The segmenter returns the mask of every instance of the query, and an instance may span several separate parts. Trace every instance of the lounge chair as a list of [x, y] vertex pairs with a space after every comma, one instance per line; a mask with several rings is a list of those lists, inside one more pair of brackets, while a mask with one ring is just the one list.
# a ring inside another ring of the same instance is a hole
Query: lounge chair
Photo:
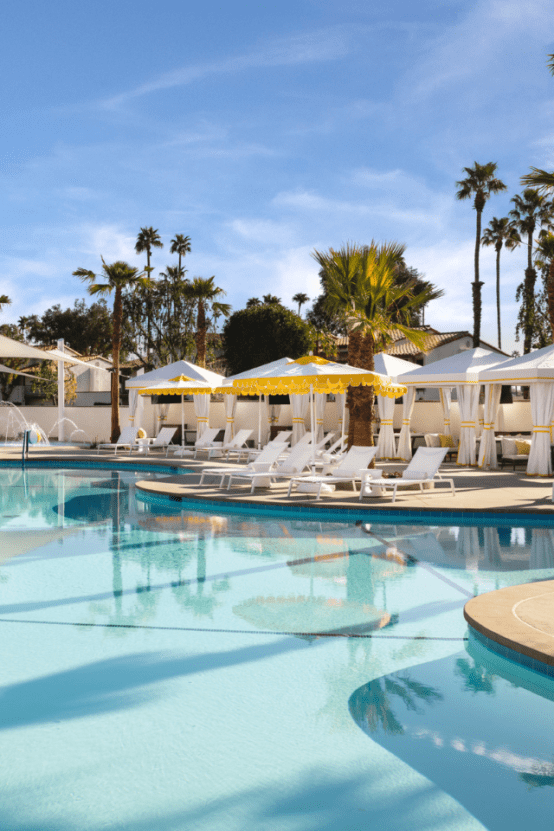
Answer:
[[[195, 459], [199, 450], [208, 450], [212, 447], [218, 446], [217, 447], [221, 448], [223, 442], [214, 442], [216, 435], [220, 432], [220, 428], [211, 428], [207, 427], [204, 431], [201, 437], [195, 441], [194, 457]], [[176, 453], [180, 452], [178, 449]]]
[[228, 459], [231, 452], [245, 451], [246, 443], [254, 431], [250, 429], [240, 429], [237, 433], [228, 443], [218, 446], [209, 448], [208, 453], [208, 459], [210, 459], [215, 452], [226, 454]]
[[267, 445], [256, 459], [242, 468], [237, 469], [228, 467], [224, 468], [207, 468], [203, 470], [199, 484], [202, 485], [206, 484], [204, 480], [208, 477], [214, 477], [219, 479], [219, 483], [213, 486], [222, 488], [225, 477], [234, 473], [240, 473], [244, 471], [251, 472], [269, 472], [286, 447], [286, 443], [276, 443], [272, 442]]
[[251, 482], [251, 492], [253, 492], [256, 486], [261, 487], [269, 487], [275, 479], [283, 478], [288, 479], [294, 476], [297, 476], [309, 465], [312, 453], [311, 446], [300, 446], [296, 445], [279, 465], [273, 470], [268, 472], [252, 471], [234, 471], [230, 472], [227, 489], [230, 490], [233, 479], [245, 479]]
[[453, 495], [455, 495], [454, 481], [450, 478], [442, 478], [439, 472], [440, 466], [444, 460], [449, 448], [445, 447], [419, 447], [400, 478], [375, 478], [375, 471], [368, 471], [363, 475], [359, 498], [360, 502], [366, 493], [366, 487], [387, 489], [392, 487], [392, 502], [396, 501], [397, 487], [419, 485], [420, 491], [437, 481], [449, 484]]
[[291, 478], [287, 495], [290, 497], [294, 485], [306, 484], [310, 485], [310, 493], [313, 489], [316, 494], [316, 500], [320, 500], [322, 488], [335, 483], [352, 482], [354, 490], [356, 492], [356, 480], [361, 480], [365, 470], [373, 459], [377, 451], [376, 446], [366, 447], [352, 446], [344, 457], [330, 475], [310, 475]]
[[130, 426], [124, 427], [117, 441], [113, 443], [102, 443], [97, 446], [97, 451], [99, 452], [104, 449], [113, 449], [115, 454], [120, 449], [129, 449], [130, 453], [132, 446], [136, 446], [136, 439], [140, 428], [129, 425]]
[[288, 447], [292, 433], [292, 430], [288, 431], [281, 431], [276, 434], [275, 438], [269, 441], [264, 448], [260, 449], [241, 448], [238, 452], [238, 460], [239, 462], [243, 453], [247, 454], [246, 462], [248, 463], [262, 453], [265, 448], [274, 444], [283, 444]]
[[175, 435], [177, 428], [175, 427], [162, 427], [155, 439], [137, 439], [136, 443], [131, 446], [131, 450], [136, 449], [140, 452], [147, 454], [154, 449], [161, 448], [166, 450], [166, 455], [170, 444]]

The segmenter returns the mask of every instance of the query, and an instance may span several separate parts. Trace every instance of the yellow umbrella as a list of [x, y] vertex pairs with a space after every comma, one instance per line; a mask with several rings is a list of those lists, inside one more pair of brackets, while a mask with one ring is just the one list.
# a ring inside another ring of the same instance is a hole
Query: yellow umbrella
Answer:
[[184, 454], [185, 441], [184, 422], [184, 395], [209, 394], [212, 392], [212, 388], [209, 384], [181, 375], [171, 379], [160, 381], [156, 383], [139, 390], [139, 394], [144, 395], [181, 395], [181, 455]]

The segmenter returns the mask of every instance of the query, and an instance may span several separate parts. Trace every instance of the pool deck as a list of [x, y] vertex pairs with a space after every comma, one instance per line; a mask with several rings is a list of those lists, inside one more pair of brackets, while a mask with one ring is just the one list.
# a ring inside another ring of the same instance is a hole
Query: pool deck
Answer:
[[[174, 501], [213, 503], [214, 507], [258, 508], [295, 507], [310, 510], [311, 519], [316, 511], [370, 511], [372, 521], [376, 521], [375, 513], [382, 514], [385, 522], [392, 513], [405, 512], [408, 518], [417, 514], [419, 521], [428, 514], [431, 523], [439, 512], [455, 522], [457, 514], [462, 519], [488, 514], [534, 516], [543, 523], [551, 518], [554, 529], [554, 505], [552, 501], [552, 477], [540, 478], [526, 477], [524, 469], [485, 471], [446, 462], [441, 469], [443, 475], [454, 479], [456, 493], [453, 497], [449, 488], [439, 486], [429, 493], [401, 488], [393, 505], [391, 491], [380, 497], [358, 499], [358, 494], [346, 489], [323, 495], [317, 502], [314, 495], [294, 492], [291, 498], [286, 497], [288, 483], [274, 485], [271, 489], [259, 489], [251, 495], [249, 484], [239, 485], [228, 491], [211, 486], [198, 487], [201, 472], [206, 468], [237, 467], [236, 463], [225, 464], [219, 459], [166, 458], [163, 453], [147, 455], [93, 451], [75, 447], [34, 447], [30, 450], [30, 462], [45, 460], [60, 462], [116, 462], [118, 466], [147, 465], [153, 469], [170, 466], [175, 468], [175, 475], [169, 474], [155, 481], [139, 480], [135, 487], [147, 494], [166, 497]], [[475, 597], [466, 604], [464, 614], [470, 626], [502, 649], [510, 650], [554, 674], [554, 580], [509, 587]], [[0, 461], [21, 462], [21, 448], [0, 448]], [[394, 462], [378, 462], [378, 467], [389, 473], [402, 470], [406, 465]], [[190, 470], [188, 474], [179, 473], [182, 468]]]

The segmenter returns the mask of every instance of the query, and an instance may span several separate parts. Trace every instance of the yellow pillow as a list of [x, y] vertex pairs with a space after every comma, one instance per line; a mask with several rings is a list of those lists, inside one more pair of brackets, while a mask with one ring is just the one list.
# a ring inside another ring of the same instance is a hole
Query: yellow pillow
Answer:
[[515, 440], [516, 449], [517, 455], [529, 455], [530, 451], [530, 443], [526, 441], [521, 441]]
[[439, 434], [440, 444], [441, 447], [449, 447], [453, 448], [456, 446], [454, 442], [453, 436], [444, 434]]
[[147, 437], [144, 429], [140, 428], [137, 434], [137, 438], [142, 439]]

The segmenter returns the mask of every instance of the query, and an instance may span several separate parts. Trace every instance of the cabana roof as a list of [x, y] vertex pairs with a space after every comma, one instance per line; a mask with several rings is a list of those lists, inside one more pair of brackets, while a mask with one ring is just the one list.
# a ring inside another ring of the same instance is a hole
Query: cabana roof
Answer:
[[212, 371], [188, 362], [189, 361], [181, 360], [163, 367], [156, 369], [144, 374], [135, 376], [126, 381], [125, 385], [127, 389], [140, 388], [144, 388], [161, 381], [168, 380], [182, 375], [192, 380], [205, 382], [212, 387], [220, 386], [224, 380], [224, 377]]
[[402, 374], [415, 369], [417, 365], [412, 362], [407, 361], [384, 352], [380, 352], [374, 356], [374, 361], [375, 371], [381, 374], [395, 378]]
[[543, 348], [513, 359], [505, 361], [498, 367], [490, 368], [479, 372], [479, 382], [492, 382], [502, 384], [524, 384], [543, 381], [554, 381], [554, 345], [551, 344]]
[[428, 387], [442, 387], [455, 386], [461, 384], [474, 384], [480, 381], [479, 373], [506, 362], [505, 358], [498, 353], [482, 347], [473, 349], [464, 351], [443, 359], [412, 370], [397, 376], [397, 381], [405, 386]]

